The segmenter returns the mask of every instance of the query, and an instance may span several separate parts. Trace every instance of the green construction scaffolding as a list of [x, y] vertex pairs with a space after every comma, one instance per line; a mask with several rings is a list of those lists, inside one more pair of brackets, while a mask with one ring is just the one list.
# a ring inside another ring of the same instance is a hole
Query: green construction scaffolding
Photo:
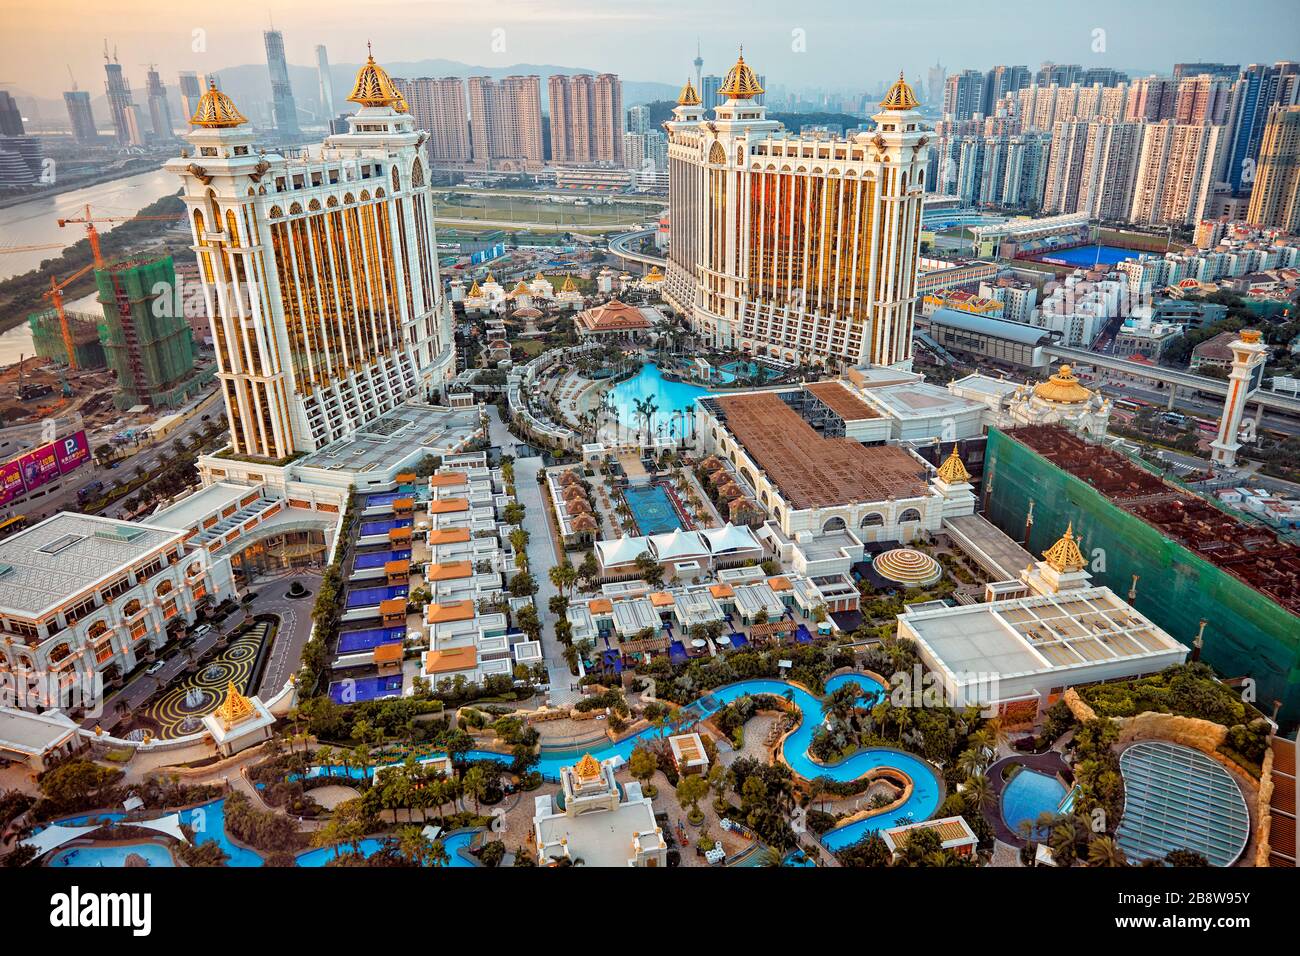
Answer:
[[1284, 727], [1293, 727], [1300, 718], [1300, 618], [1242, 580], [1198, 556], [1140, 518], [1119, 507], [1093, 487], [1003, 432], [990, 428], [984, 467], [986, 517], [1016, 541], [1024, 541], [1031, 500], [1034, 515], [1026, 549], [1037, 556], [1057, 540], [1070, 522], [1089, 556], [1102, 555], [1090, 570], [1094, 584], [1107, 586], [1122, 596], [1128, 596], [1134, 575], [1139, 576], [1134, 607], [1190, 648], [1204, 618], [1206, 622], [1202, 658], [1224, 678], [1254, 678], [1256, 708], [1270, 714], [1275, 700], [1282, 703], [1279, 720]]
[[[107, 363], [105, 351], [100, 339], [100, 324], [98, 318], [90, 314], [71, 312], [65, 306], [77, 369], [104, 368]], [[67, 350], [61, 322], [55, 308], [29, 314], [28, 321], [37, 355], [61, 365], [68, 365]]]
[[122, 410], [138, 405], [176, 407], [198, 393], [210, 377], [196, 374], [191, 330], [182, 310], [173, 307], [176, 276], [171, 256], [156, 260], [119, 262], [95, 271], [96, 281], [106, 320], [99, 333], [109, 367], [114, 371], [118, 384], [113, 403]]

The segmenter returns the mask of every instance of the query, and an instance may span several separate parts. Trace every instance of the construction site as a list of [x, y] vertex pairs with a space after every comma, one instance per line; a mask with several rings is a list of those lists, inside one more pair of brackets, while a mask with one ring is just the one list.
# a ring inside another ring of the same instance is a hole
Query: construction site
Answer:
[[1268, 714], [1276, 705], [1283, 723], [1294, 724], [1300, 717], [1300, 548], [1280, 539], [1272, 530], [1247, 521], [1218, 504], [1172, 484], [1111, 449], [1087, 442], [1058, 425], [1035, 425], [1006, 431], [990, 429], [985, 466], [985, 513], [990, 520], [1033, 553], [1041, 553], [1072, 523], [1095, 583], [1132, 595], [1132, 603], [1179, 640], [1190, 645], [1203, 630], [1204, 657], [1225, 679], [1251, 680], [1257, 706]]

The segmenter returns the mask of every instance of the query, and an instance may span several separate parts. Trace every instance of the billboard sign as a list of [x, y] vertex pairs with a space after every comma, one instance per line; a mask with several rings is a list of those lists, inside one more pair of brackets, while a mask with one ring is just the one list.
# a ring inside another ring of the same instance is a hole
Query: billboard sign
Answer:
[[28, 493], [60, 477], [58, 461], [54, 443], [48, 443], [19, 456], [18, 460], [25, 487]]
[[0, 508], [25, 494], [25, 488], [20, 467], [17, 460], [12, 460], [0, 466]]
[[0, 509], [34, 490], [72, 472], [90, 459], [90, 452], [87, 438], [84, 430], [40, 446], [0, 465]]
[[89, 460], [90, 454], [88, 442], [84, 431], [80, 431], [66, 438], [60, 439], [53, 443], [61, 475], [66, 475]]

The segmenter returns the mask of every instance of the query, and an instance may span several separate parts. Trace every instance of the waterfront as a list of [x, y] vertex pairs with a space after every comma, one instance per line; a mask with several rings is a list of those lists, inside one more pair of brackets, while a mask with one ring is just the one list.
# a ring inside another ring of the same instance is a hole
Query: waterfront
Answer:
[[[59, 227], [57, 221], [61, 217], [78, 216], [88, 203], [96, 214], [108, 216], [130, 216], [162, 197], [178, 191], [180, 184], [174, 174], [158, 169], [56, 195], [38, 198], [0, 210], [0, 250], [14, 246], [61, 243], [64, 247], [84, 238], [84, 226]], [[59, 255], [59, 249], [29, 251], [0, 254], [0, 281], [39, 267], [42, 261]], [[101, 233], [113, 229], [112, 222], [96, 226]]]

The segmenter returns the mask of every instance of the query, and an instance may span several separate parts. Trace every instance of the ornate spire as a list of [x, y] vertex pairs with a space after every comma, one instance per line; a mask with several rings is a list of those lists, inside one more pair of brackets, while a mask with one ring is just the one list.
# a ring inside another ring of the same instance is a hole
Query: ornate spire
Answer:
[[468, 297], [481, 297], [482, 293], [477, 281], [478, 280], [474, 280], [468, 293]]
[[227, 730], [240, 723], [257, 715], [256, 709], [248, 698], [241, 694], [232, 680], [228, 684], [228, 691], [225, 699], [215, 712], [215, 716]]
[[562, 292], [576, 292], [577, 290], [576, 284], [573, 279], [571, 274], [567, 274], [561, 289]]
[[680, 92], [677, 101], [677, 105], [691, 107], [701, 105], [701, 100], [689, 77]]
[[204, 128], [235, 128], [247, 122], [228, 95], [217, 89], [214, 81], [210, 80], [208, 90], [201, 96], [190, 122], [194, 126]]
[[1092, 398], [1093, 392], [1082, 385], [1073, 373], [1070, 365], [1064, 364], [1045, 382], [1040, 383], [1033, 388], [1035, 396], [1050, 402], [1068, 404], [1087, 402]]
[[958, 484], [970, 481], [971, 476], [965, 467], [959, 456], [956, 442], [954, 442], [951, 452], [944, 462], [938, 467], [937, 475], [940, 479], [949, 484]]
[[736, 63], [727, 74], [719, 91], [719, 96], [736, 99], [751, 99], [764, 93], [764, 89], [759, 83], [756, 75], [750, 67], [744, 62], [742, 46]]
[[368, 54], [367, 63], [358, 71], [352, 92], [348, 100], [364, 107], [392, 107], [405, 106], [405, 101], [384, 69], [376, 64], [372, 54]]
[[1080, 571], [1086, 567], [1086, 561], [1073, 534], [1071, 522], [1060, 539], [1043, 553], [1046, 563], [1059, 573], [1066, 573]]
[[880, 105], [882, 110], [904, 111], [917, 109], [919, 104], [910, 86], [905, 79], [903, 72], [900, 70], [899, 78], [893, 85]]
[[601, 765], [590, 753], [586, 753], [578, 762], [574, 768], [575, 773], [580, 780], [587, 781], [599, 779], [601, 775]]

